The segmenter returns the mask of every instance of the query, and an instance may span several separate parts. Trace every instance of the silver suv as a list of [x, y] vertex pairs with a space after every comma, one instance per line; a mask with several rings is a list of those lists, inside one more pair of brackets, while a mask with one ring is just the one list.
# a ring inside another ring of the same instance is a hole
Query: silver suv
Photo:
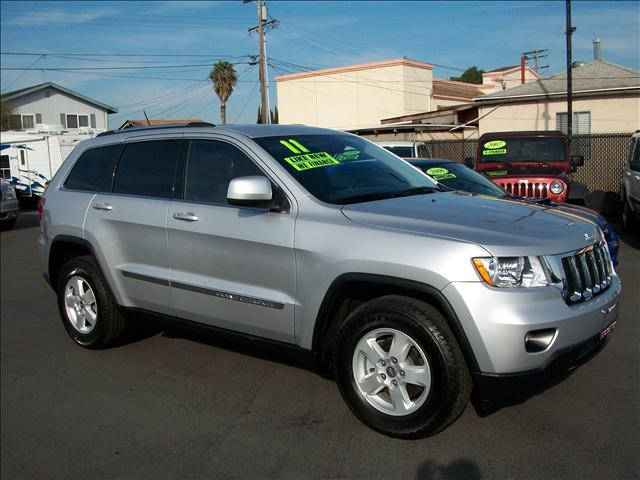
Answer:
[[621, 190], [621, 200], [623, 204], [622, 221], [623, 219], [623, 229], [626, 231], [631, 231], [640, 226], [640, 129], [632, 135], [632, 139], [624, 168]]
[[351, 134], [300, 126], [225, 126], [186, 125], [110, 132], [79, 144], [51, 181], [40, 203], [41, 229], [38, 244], [45, 276], [57, 293], [62, 322], [74, 342], [92, 349], [112, 345], [124, 334], [131, 311], [141, 311], [224, 334], [257, 337], [314, 357], [333, 370], [345, 402], [366, 425], [387, 435], [402, 437], [426, 436], [442, 430], [462, 413], [473, 389], [479, 399], [490, 398], [495, 386], [511, 379], [528, 379], [554, 369], [570, 369], [601, 350], [616, 322], [620, 285], [598, 226], [569, 214], [543, 206], [441, 190], [433, 179], [376, 145]]

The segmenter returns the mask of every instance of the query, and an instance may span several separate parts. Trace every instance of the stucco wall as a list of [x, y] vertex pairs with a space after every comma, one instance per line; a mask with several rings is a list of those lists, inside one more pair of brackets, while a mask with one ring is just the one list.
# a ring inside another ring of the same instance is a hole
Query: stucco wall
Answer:
[[[494, 109], [496, 105], [480, 106], [479, 110], [480, 122], [479, 120], [480, 133], [499, 131], [548, 130], [557, 130], [556, 113], [567, 112], [566, 98], [550, 101], [535, 101], [524, 103], [502, 105], [494, 111], [483, 117], [487, 113]], [[591, 133], [632, 132], [640, 128], [640, 94], [629, 94], [616, 96], [579, 98], [573, 100], [573, 112], [591, 111]]]
[[12, 107], [14, 114], [30, 114], [34, 115], [38, 113], [42, 115], [42, 124], [60, 125], [60, 113], [70, 114], [95, 115], [96, 119], [96, 129], [101, 130], [107, 129], [107, 114], [105, 110], [101, 109], [96, 106], [65, 94], [53, 88], [50, 87], [45, 89], [30, 93], [19, 98], [7, 101], [8, 105]]
[[398, 64], [390, 66], [386, 66], [318, 75], [304, 75], [288, 79], [280, 77], [277, 81], [278, 108], [280, 123], [289, 123], [343, 129], [357, 128], [380, 124], [380, 119], [427, 111], [429, 107], [429, 97], [432, 91], [432, 70], [424, 68], [419, 68], [409, 65]]

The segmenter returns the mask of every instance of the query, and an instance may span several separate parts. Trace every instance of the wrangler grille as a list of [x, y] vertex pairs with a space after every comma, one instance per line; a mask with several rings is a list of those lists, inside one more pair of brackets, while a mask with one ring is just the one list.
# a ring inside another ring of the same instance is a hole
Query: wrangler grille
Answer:
[[612, 281], [613, 271], [608, 249], [605, 243], [601, 243], [586, 248], [572, 255], [562, 258], [562, 264], [564, 275], [564, 283], [563, 296], [566, 302], [572, 304], [587, 300], [603, 292], [610, 286]]
[[498, 185], [513, 196], [532, 198], [547, 198], [548, 190], [548, 183], [543, 183], [505, 182], [504, 182], [499, 182]]

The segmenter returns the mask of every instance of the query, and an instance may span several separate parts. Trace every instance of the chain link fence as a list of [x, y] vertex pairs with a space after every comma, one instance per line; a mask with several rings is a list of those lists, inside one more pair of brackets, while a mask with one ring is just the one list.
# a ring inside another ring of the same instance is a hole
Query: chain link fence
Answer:
[[[574, 173], [574, 179], [587, 185], [589, 192], [601, 191], [619, 193], [624, 163], [627, 156], [631, 142], [631, 133], [608, 133], [604, 134], [577, 135], [572, 138], [572, 154], [577, 155], [583, 155], [586, 163]], [[466, 140], [440, 140], [426, 141], [421, 150], [420, 155], [427, 158], [438, 158], [452, 160], [463, 163], [465, 157], [475, 157], [478, 143], [477, 139], [468, 139]]]

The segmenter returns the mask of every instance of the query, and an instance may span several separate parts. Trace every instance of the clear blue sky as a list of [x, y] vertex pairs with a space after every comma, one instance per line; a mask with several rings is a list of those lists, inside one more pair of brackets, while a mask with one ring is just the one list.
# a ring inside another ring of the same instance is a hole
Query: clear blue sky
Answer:
[[[143, 118], [142, 109], [152, 118], [198, 118], [219, 123], [219, 101], [206, 80], [211, 64], [221, 57], [235, 63], [241, 78], [227, 105], [227, 120], [234, 123], [255, 123], [259, 99], [257, 67], [248, 65], [248, 56], [258, 52], [257, 39], [246, 32], [257, 23], [257, 5], [238, 0], [219, 2], [53, 2], [1, 1], [1, 90], [5, 92], [50, 80], [120, 109], [111, 119], [112, 128], [127, 118]], [[281, 22], [277, 29], [268, 33], [268, 55], [275, 63], [270, 69], [272, 106], [276, 97], [274, 77], [278, 73], [405, 57], [441, 65], [434, 70], [436, 78], [450, 78], [473, 64], [484, 70], [518, 64], [521, 52], [549, 48], [549, 75], [562, 71], [565, 64], [565, 1], [488, 2], [431, 2], [373, 1], [363, 2], [269, 1], [269, 14]], [[604, 59], [640, 70], [640, 2], [573, 1], [574, 60], [592, 61], [592, 38], [600, 37]], [[50, 71], [41, 68], [78, 69], [84, 70]], [[8, 55], [16, 52], [50, 55]], [[36, 68], [33, 72], [9, 68]]]

